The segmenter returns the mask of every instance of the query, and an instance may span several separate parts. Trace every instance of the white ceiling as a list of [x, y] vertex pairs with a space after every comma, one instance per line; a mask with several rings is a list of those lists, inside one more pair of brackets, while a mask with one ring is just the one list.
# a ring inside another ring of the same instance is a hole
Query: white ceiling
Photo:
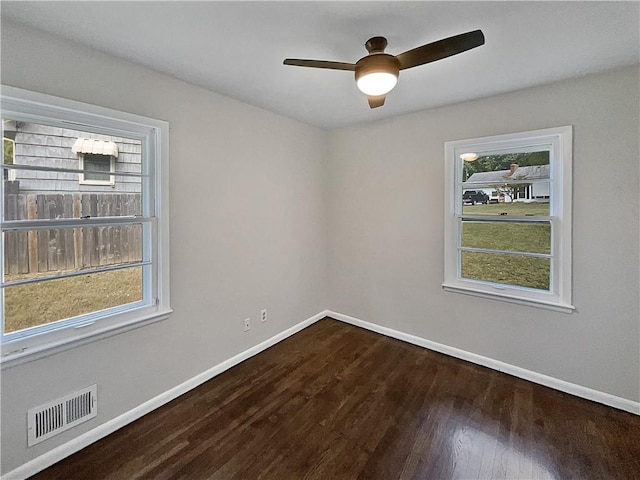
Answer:
[[[151, 2], [15, 2], [2, 0], [2, 16], [140, 64], [207, 89], [322, 128], [332, 128], [422, 110], [640, 62], [640, 10], [638, 2], [294, 2]], [[483, 29], [486, 45], [437, 62], [401, 72], [397, 87], [390, 93], [384, 106], [371, 111], [364, 96], [357, 89], [351, 72], [282, 66], [285, 57], [353, 62], [367, 54], [363, 43], [372, 36], [383, 35], [390, 41], [386, 52], [397, 54], [423, 44], [475, 29]]]

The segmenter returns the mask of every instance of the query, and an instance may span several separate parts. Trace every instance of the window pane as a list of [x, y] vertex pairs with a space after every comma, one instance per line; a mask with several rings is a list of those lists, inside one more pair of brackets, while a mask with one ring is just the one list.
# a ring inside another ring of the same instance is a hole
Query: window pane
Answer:
[[98, 171], [111, 172], [111, 157], [106, 155], [84, 154], [83, 161], [83, 169], [90, 172], [88, 173], [84, 173], [84, 181], [89, 181], [110, 182], [110, 174], [91, 173], [91, 171]]
[[[460, 160], [462, 164], [462, 197], [463, 213], [488, 215], [497, 214], [536, 215], [549, 215], [550, 188], [550, 161], [549, 150], [540, 151], [502, 154], [484, 154], [471, 161]], [[485, 207], [474, 207], [484, 203]]]
[[87, 193], [83, 192], [71, 193], [40, 193], [36, 192], [22, 193], [14, 193], [5, 187], [4, 194], [5, 207], [4, 216], [4, 221], [27, 220], [43, 220], [64, 219], [88, 217], [94, 218], [112, 216], [138, 216], [142, 214], [141, 203], [141, 193]]
[[140, 174], [142, 162], [142, 142], [137, 139], [105, 135], [36, 123], [19, 121], [3, 118], [3, 132], [6, 138], [12, 138], [13, 146], [14, 165], [32, 168], [42, 167], [48, 169], [79, 170], [82, 164], [84, 170], [111, 171], [111, 162], [113, 157], [115, 184], [111, 184], [111, 175], [86, 173], [84, 181], [108, 183], [104, 185], [83, 184], [78, 173], [58, 171], [25, 169], [16, 168], [11, 170], [15, 173], [16, 189], [13, 193], [27, 194], [34, 193], [42, 194], [46, 193], [73, 194], [84, 192], [133, 193], [140, 194], [143, 188], [140, 176], [121, 175], [126, 173]]
[[509, 285], [533, 288], [548, 291], [550, 287], [550, 260], [546, 258], [531, 257], [513, 254], [504, 254], [462, 251], [461, 274], [462, 278], [479, 280]]
[[3, 164], [14, 164], [14, 145], [13, 140], [5, 137], [3, 137]]
[[54, 322], [97, 311], [142, 300], [142, 267], [134, 267], [120, 270], [88, 274], [80, 276], [46, 281], [4, 288], [4, 333], [9, 333]]
[[512, 215], [535, 216], [550, 216], [549, 190], [549, 182], [541, 182], [524, 185], [520, 184], [505, 184], [501, 186], [474, 190], [464, 190], [462, 200], [462, 213], [466, 215]]
[[484, 222], [462, 221], [462, 247], [480, 248], [487, 249], [549, 254], [551, 243], [551, 227], [549, 223], [542, 224], [519, 222]]
[[143, 228], [140, 224], [98, 227], [64, 228], [46, 230], [12, 231], [4, 232], [4, 282], [46, 275], [53, 275], [100, 267], [121, 265], [140, 261], [142, 257]]
[[[14, 165], [14, 142], [12, 138], [3, 137], [3, 165]], [[3, 168], [3, 178], [5, 181], [4, 188], [10, 190], [16, 190], [17, 184], [13, 183], [15, 178], [15, 172], [12, 170]]]

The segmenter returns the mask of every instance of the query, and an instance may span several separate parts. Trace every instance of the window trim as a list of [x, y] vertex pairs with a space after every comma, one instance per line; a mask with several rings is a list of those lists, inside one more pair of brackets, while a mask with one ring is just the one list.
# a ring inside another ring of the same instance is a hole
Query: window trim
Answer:
[[[3, 369], [24, 363], [168, 318], [172, 311], [170, 307], [169, 274], [169, 197], [168, 182], [169, 126], [167, 122], [84, 103], [2, 85], [0, 99], [2, 115], [24, 121], [36, 122], [46, 120], [51, 124], [90, 131], [95, 128], [101, 133], [117, 136], [132, 136], [141, 140], [150, 159], [143, 162], [143, 191], [149, 192], [153, 201], [146, 208], [150, 208], [142, 214], [152, 219], [146, 223], [152, 238], [148, 245], [142, 246], [148, 250], [145, 254], [151, 261], [151, 281], [142, 287], [148, 291], [150, 301], [147, 305], [125, 309], [113, 308], [82, 323], [52, 329], [2, 342], [0, 364]], [[0, 208], [3, 208], [4, 196], [0, 195]], [[4, 246], [0, 243], [3, 258]], [[0, 302], [1, 310], [4, 302]]]
[[[564, 126], [552, 128], [455, 141], [445, 142], [444, 274], [443, 289], [449, 291], [569, 313], [576, 309], [572, 304], [572, 238], [572, 214], [571, 210], [572, 192], [572, 126]], [[551, 283], [549, 292], [530, 288], [504, 285], [485, 281], [460, 278], [458, 244], [461, 212], [462, 184], [461, 164], [458, 160], [459, 155], [465, 151], [478, 153], [500, 150], [508, 151], [528, 147], [538, 148], [542, 145], [551, 145], [550, 158], [550, 191], [551, 197], [550, 210], [552, 266], [550, 271]]]
[[[79, 174], [79, 178], [78, 183], [81, 185], [110, 186], [115, 186], [115, 158], [113, 155], [109, 155], [109, 172], [103, 172], [105, 175], [109, 173], [109, 180], [94, 180], [85, 178], [85, 172]], [[84, 159], [85, 153], [78, 153], [79, 167], [80, 170], [85, 170]]]

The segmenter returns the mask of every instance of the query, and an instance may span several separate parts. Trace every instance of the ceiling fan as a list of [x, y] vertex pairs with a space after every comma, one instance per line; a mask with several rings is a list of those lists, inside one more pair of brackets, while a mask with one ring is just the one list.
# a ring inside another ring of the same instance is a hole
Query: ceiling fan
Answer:
[[481, 30], [476, 30], [447, 38], [418, 47], [395, 56], [384, 52], [387, 45], [387, 39], [383, 37], [372, 37], [364, 44], [369, 54], [359, 60], [355, 64], [351, 63], [316, 60], [294, 59], [286, 59], [282, 62], [286, 65], [341, 70], [354, 71], [357, 86], [363, 93], [367, 95], [369, 104], [372, 109], [383, 105], [387, 94], [395, 87], [400, 71], [418, 66], [461, 53], [484, 44], [485, 39]]

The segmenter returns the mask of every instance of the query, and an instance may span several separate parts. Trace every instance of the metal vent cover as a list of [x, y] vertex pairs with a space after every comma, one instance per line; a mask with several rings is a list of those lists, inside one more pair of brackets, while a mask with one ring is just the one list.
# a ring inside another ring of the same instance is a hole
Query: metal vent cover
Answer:
[[82, 390], [75, 392], [57, 400], [49, 402], [29, 410], [27, 415], [28, 419], [27, 430], [28, 446], [30, 447], [88, 420], [97, 416], [97, 385], [92, 385]]

